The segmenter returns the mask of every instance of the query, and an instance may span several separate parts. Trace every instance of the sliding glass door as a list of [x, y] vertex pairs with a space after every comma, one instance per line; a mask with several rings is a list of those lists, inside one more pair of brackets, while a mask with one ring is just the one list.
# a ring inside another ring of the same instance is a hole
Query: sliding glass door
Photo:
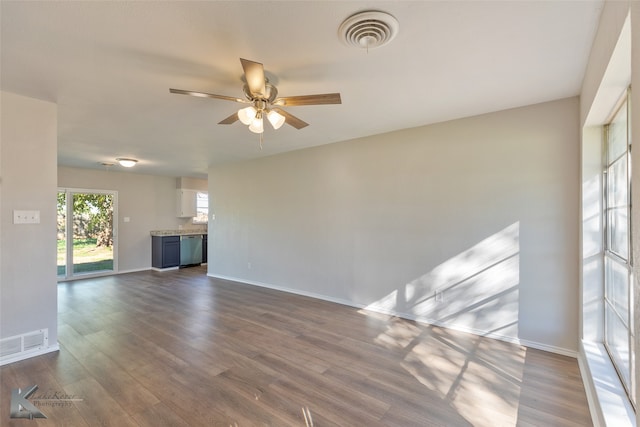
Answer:
[[116, 247], [116, 229], [117, 223], [114, 219], [117, 208], [117, 193], [113, 191], [103, 191], [72, 189], [60, 189], [58, 193], [58, 258], [58, 277], [62, 279], [71, 278], [79, 276], [108, 274], [117, 271], [115, 251]]

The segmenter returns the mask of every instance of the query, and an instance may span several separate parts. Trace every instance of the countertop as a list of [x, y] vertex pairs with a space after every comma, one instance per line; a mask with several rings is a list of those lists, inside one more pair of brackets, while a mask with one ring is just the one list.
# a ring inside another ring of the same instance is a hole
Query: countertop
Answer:
[[206, 235], [208, 230], [186, 229], [179, 229], [177, 230], [154, 230], [150, 231], [150, 236], [174, 236], [195, 235]]

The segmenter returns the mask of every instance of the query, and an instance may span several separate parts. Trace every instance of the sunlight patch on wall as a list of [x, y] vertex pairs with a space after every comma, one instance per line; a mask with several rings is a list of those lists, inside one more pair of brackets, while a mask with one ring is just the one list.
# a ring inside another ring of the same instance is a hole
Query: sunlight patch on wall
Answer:
[[520, 223], [516, 222], [437, 266], [430, 271], [397, 289], [375, 302], [367, 306], [366, 309], [394, 314], [434, 324], [445, 326], [485, 335], [518, 339], [519, 288], [519, 235]]

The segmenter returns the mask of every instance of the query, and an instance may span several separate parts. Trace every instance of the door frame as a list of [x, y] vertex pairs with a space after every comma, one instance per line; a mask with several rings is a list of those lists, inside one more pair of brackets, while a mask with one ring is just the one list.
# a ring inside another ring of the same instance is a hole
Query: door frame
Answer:
[[[67, 281], [88, 278], [112, 275], [118, 273], [118, 190], [107, 190], [80, 188], [63, 187], [58, 187], [57, 193], [65, 192], [66, 213], [65, 234], [66, 243], [65, 276], [57, 276], [57, 281]], [[112, 226], [113, 238], [113, 270], [101, 271], [93, 273], [73, 273], [73, 212], [69, 211], [71, 205], [71, 211], [73, 203], [72, 196], [79, 193], [106, 194], [113, 196], [113, 222]]]

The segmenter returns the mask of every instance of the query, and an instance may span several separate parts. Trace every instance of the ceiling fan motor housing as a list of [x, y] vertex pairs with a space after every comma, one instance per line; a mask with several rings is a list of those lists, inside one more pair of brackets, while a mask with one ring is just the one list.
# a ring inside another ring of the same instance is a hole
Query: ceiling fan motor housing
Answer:
[[257, 100], [263, 100], [271, 104], [277, 98], [278, 92], [276, 87], [269, 83], [268, 79], [265, 78], [265, 94], [261, 96], [257, 96], [252, 94], [247, 84], [243, 85], [243, 91], [247, 99], [253, 102]]

